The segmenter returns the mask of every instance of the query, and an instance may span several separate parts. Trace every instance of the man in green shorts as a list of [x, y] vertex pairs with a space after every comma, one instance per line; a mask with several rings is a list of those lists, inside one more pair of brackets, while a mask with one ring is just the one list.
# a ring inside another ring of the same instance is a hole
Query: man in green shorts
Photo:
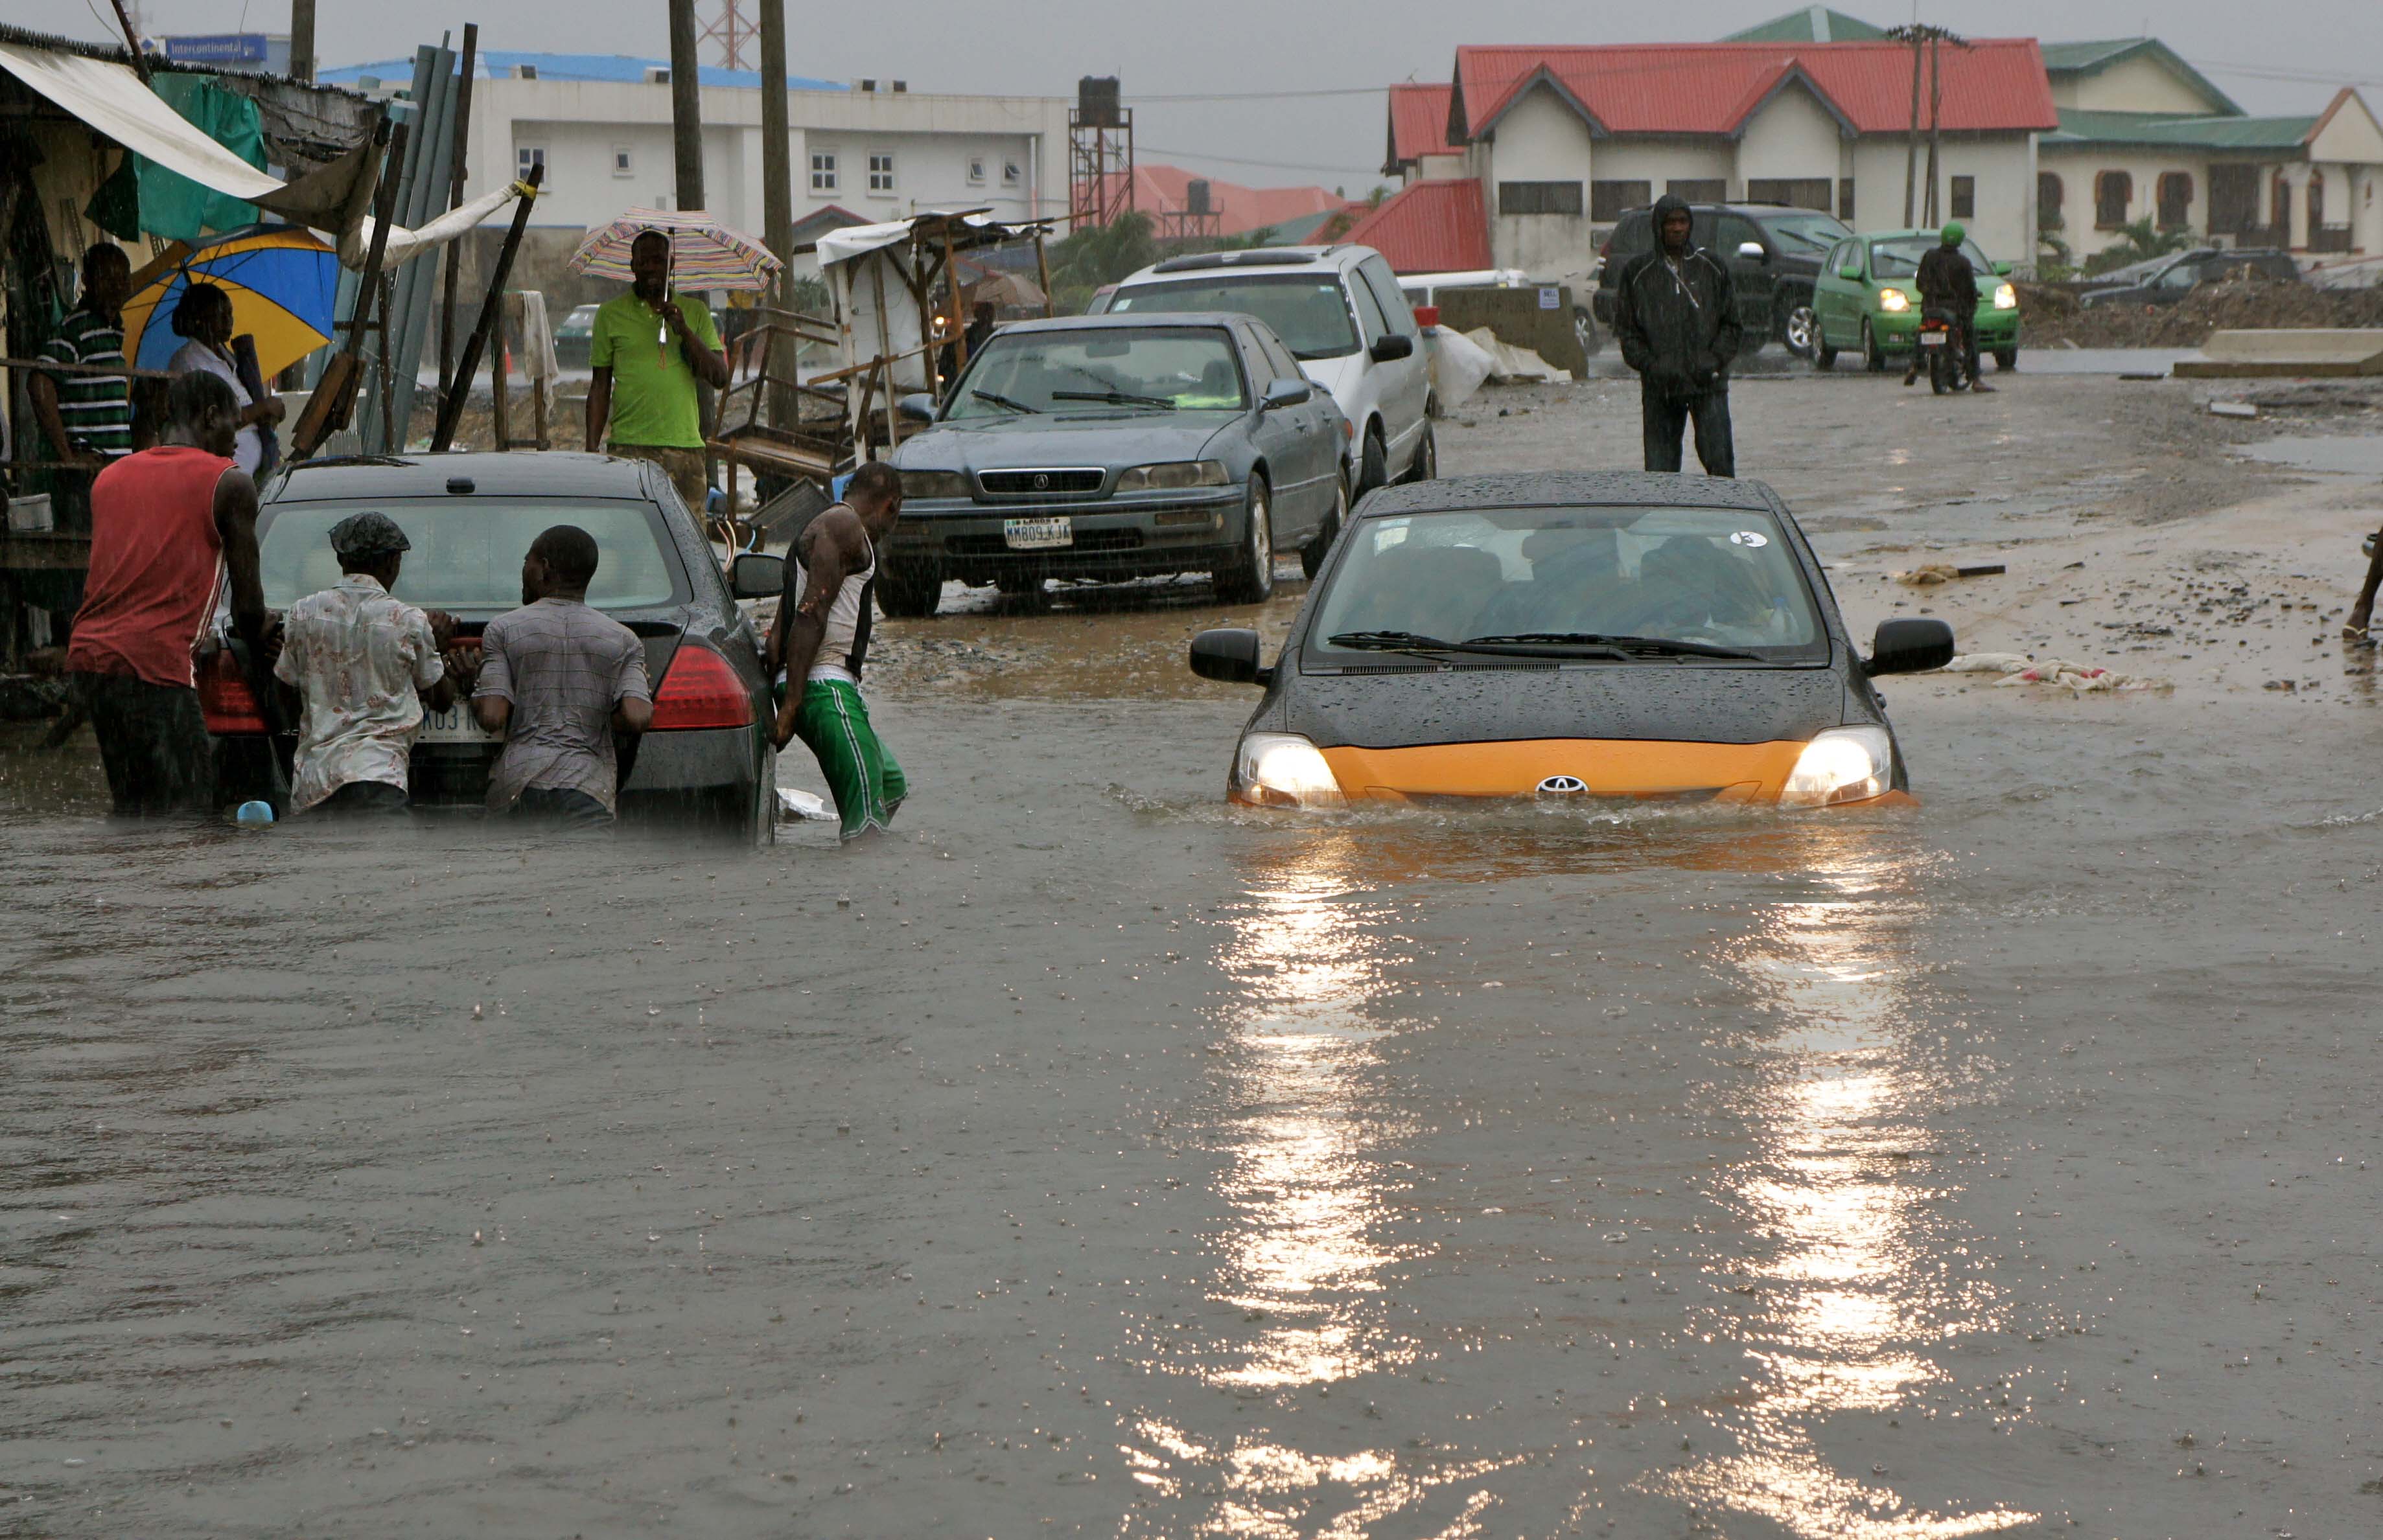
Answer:
[[837, 807], [846, 842], [887, 828], [908, 791], [903, 772], [873, 732], [859, 687], [870, 636], [878, 548], [895, 526], [903, 499], [899, 474], [883, 461], [862, 464], [848, 485], [845, 499], [816, 514], [796, 538], [768, 653], [776, 666], [780, 704], [772, 737], [780, 749], [797, 735], [815, 754]]
[[709, 487], [697, 381], [724, 389], [730, 378], [711, 314], [699, 297], [670, 293], [671, 251], [668, 236], [649, 228], [635, 238], [631, 252], [632, 289], [599, 306], [590, 332], [592, 376], [586, 409], [586, 446], [592, 450], [604, 444], [613, 455], [648, 461], [661, 466], [698, 521], [703, 520]]

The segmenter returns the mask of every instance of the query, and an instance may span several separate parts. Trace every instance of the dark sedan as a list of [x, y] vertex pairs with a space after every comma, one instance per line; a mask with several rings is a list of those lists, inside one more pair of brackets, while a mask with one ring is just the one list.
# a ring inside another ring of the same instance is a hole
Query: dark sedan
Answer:
[[1296, 547], [1311, 574], [1320, 564], [1347, 511], [1347, 423], [1267, 326], [1247, 314], [1137, 314], [1027, 322], [1003, 329], [969, 363], [940, 407], [923, 395], [905, 399], [903, 410], [933, 425], [903, 443], [892, 460], [905, 480], [902, 517], [885, 549], [875, 592], [889, 615], [933, 614], [945, 579], [1038, 593], [1048, 577], [1122, 578], [1207, 571], [1229, 603], [1263, 599], [1271, 592], [1276, 550]]
[[1193, 640], [1191, 667], [1204, 677], [1263, 684], [1266, 694], [1238, 743], [1227, 785], [1231, 800], [1253, 806], [1334, 809], [1357, 800], [1625, 797], [1830, 807], [1908, 801], [1907, 768], [1871, 677], [1939, 667], [1953, 655], [1951, 630], [1934, 620], [1886, 621], [1866, 659], [1852, 644], [1815, 556], [1784, 504], [1762, 482], [1616, 473], [1549, 473], [1461, 478], [1385, 489], [1368, 497], [1308, 598], [1274, 666], [1261, 667], [1256, 632], [1211, 631]]
[[[586, 601], [643, 638], [655, 706], [651, 727], [636, 744], [620, 795], [624, 819], [653, 813], [690, 815], [710, 825], [767, 840], [775, 827], [774, 756], [767, 735], [771, 714], [757, 634], [732, 598], [714, 555], [665, 475], [649, 463], [587, 453], [517, 453], [410, 456], [307, 462], [276, 476], [263, 490], [258, 525], [265, 602], [277, 611], [337, 582], [341, 574], [327, 536], [331, 525], [354, 511], [376, 510], [394, 520], [411, 540], [396, 597], [455, 615], [464, 645], [474, 645], [488, 621], [520, 605], [522, 559], [537, 533], [559, 523], [579, 525], [597, 540], [600, 561]], [[502, 743], [461, 703], [426, 717], [408, 770], [416, 806], [479, 805]], [[203, 660], [200, 692], [211, 732], [228, 744], [227, 765], [253, 764], [268, 745], [287, 768], [295, 735], [272, 743], [241, 660], [228, 649]], [[776, 593], [774, 558], [758, 566], [747, 587]]]
[[2080, 307], [2170, 305], [2179, 302], [2200, 284], [2228, 280], [2253, 271], [2272, 282], [2302, 283], [2298, 264], [2289, 253], [2277, 250], [2199, 248], [2134, 265], [2091, 281], [2080, 296]]

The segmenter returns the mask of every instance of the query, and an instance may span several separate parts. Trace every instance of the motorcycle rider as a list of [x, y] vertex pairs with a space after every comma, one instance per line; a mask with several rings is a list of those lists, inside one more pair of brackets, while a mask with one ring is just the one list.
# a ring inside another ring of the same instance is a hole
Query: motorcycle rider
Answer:
[[1643, 463], [1648, 472], [1678, 472], [1682, 465], [1682, 434], [1692, 415], [1698, 458], [1708, 475], [1735, 476], [1734, 446], [1729, 413], [1727, 368], [1740, 348], [1742, 326], [1735, 312], [1733, 281], [1726, 264], [1691, 242], [1692, 216], [1685, 201], [1667, 193], [1652, 206], [1656, 248], [1632, 259], [1620, 276], [1613, 326], [1624, 363], [1641, 376]]
[[[1982, 378], [1974, 322], [1979, 297], [1974, 268], [1959, 249], [1967, 232], [1957, 220], [1943, 227], [1940, 246], [1925, 253], [1919, 264], [1917, 281], [1924, 318], [1932, 314], [1943, 314], [1952, 329], [1951, 344], [1957, 348], [1973, 393], [1994, 393]], [[1916, 344], [1903, 384], [1913, 385], [1922, 363], [1922, 350]]]

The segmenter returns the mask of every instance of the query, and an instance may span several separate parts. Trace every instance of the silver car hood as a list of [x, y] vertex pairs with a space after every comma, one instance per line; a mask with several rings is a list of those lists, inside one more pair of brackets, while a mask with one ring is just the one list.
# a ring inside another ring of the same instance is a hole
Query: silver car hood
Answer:
[[1149, 463], [1201, 458], [1210, 444], [1244, 416], [1242, 413], [1152, 413], [1097, 416], [1023, 415], [939, 424], [902, 443], [893, 459], [897, 468], [908, 470], [967, 471], [1017, 468], [1097, 467], [1118, 469]]

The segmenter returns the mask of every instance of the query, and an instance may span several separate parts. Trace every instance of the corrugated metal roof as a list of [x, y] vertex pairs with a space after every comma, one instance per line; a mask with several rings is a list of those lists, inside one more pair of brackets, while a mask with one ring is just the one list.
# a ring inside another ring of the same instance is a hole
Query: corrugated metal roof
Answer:
[[[1184, 168], [1159, 163], [1142, 162], [1135, 166], [1133, 188], [1135, 208], [1145, 214], [1178, 213], [1187, 210], [1191, 182], [1204, 179], [1209, 186], [1209, 207], [1218, 217], [1217, 234], [1230, 236], [1269, 228], [1283, 228], [1345, 207], [1346, 199], [1324, 187], [1253, 188], [1212, 178], [1202, 178]], [[1121, 192], [1122, 173], [1111, 173], [1113, 199]]]
[[[482, 49], [476, 54], [475, 77], [481, 79], [509, 78], [518, 65], [532, 66], [540, 80], [627, 83], [643, 83], [648, 69], [669, 67], [666, 59], [615, 55], [550, 53]], [[414, 68], [412, 58], [342, 66], [316, 72], [318, 83], [352, 85], [362, 76], [374, 76], [387, 82], [410, 80]], [[701, 85], [759, 89], [759, 72], [703, 66], [698, 76]], [[851, 89], [840, 81], [789, 77], [789, 90], [844, 91]]]
[[2060, 109], [2060, 129], [2040, 142], [2048, 146], [2103, 144], [2219, 150], [2250, 149], [2297, 149], [2306, 142], [2320, 120], [2315, 115], [2261, 117], [2214, 115], [2197, 116]]
[[1392, 173], [1424, 154], [1447, 154], [1458, 148], [1448, 143], [1449, 114], [1453, 90], [1452, 85], [1406, 83], [1390, 86], [1389, 100], [1389, 143], [1385, 173]]
[[2093, 75], [2131, 57], [2149, 56], [2210, 101], [2214, 110], [2232, 116], [2241, 116], [2241, 107], [2165, 43], [2155, 38], [2140, 37], [2124, 39], [2044, 43], [2041, 45], [2046, 71], [2055, 75]]
[[1382, 253], [1397, 273], [1470, 272], [1493, 266], [1484, 200], [1479, 181], [1467, 178], [1421, 181], [1393, 195], [1352, 226], [1340, 239], [1347, 243], [1369, 246]]
[[1868, 22], [1819, 5], [1811, 5], [1726, 36], [1722, 41], [1754, 43], [1821, 43], [1879, 40], [1886, 35], [1883, 30]]
[[[1601, 133], [1730, 135], [1782, 84], [1799, 74], [1857, 133], [1903, 133], [1908, 128], [1912, 54], [1904, 44], [1883, 43], [1639, 44], [1537, 47], [1474, 46], [1458, 50], [1451, 122], [1476, 137], [1530, 84], [1545, 79], [1574, 100]], [[2032, 39], [1994, 39], [1942, 50], [1941, 128], [1949, 132], [2019, 132], [2053, 129], [2058, 124], [2038, 46]]]

